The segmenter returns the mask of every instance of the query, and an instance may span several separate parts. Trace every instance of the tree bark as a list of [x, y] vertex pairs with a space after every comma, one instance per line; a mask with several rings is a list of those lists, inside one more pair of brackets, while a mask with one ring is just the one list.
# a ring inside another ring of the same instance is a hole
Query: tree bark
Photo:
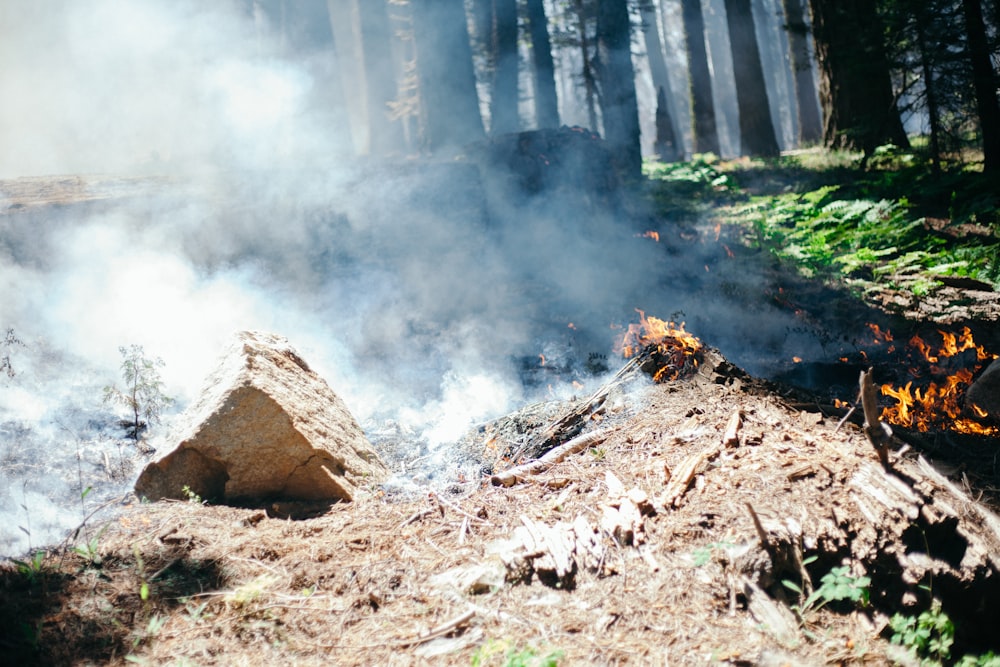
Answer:
[[997, 77], [991, 62], [990, 53], [982, 12], [980, 0], [963, 0], [968, 42], [969, 56], [971, 61], [984, 154], [984, 172], [995, 173], [1000, 171], [1000, 104], [997, 97]]
[[704, 22], [700, 0], [682, 0], [683, 19], [688, 55], [695, 149], [695, 153], [720, 153], [720, 149], [711, 84], [711, 79], [706, 46]]
[[725, 6], [733, 61], [738, 107], [742, 154], [765, 157], [777, 157], [780, 152], [770, 114], [769, 103], [751, 7], [750, 0], [725, 0]]
[[670, 112], [668, 100], [673, 97], [666, 63], [663, 53], [655, 7], [651, 1], [647, 0], [640, 4], [642, 20], [642, 28], [653, 85], [657, 93], [656, 124], [657, 134], [655, 151], [663, 161], [670, 162], [678, 160], [683, 153], [677, 144], [676, 139], [679, 135]]
[[500, 134], [517, 132], [520, 127], [518, 107], [519, 99], [518, 76], [518, 27], [517, 0], [493, 0], [493, 51], [496, 57], [493, 80], [491, 103], [491, 135], [496, 136]]
[[654, 149], [662, 162], [673, 162], [679, 160], [682, 154], [668, 108], [668, 104], [664, 87], [659, 87], [657, 94], [657, 104], [655, 114], [655, 127], [656, 133]]
[[916, 3], [914, 16], [918, 50], [922, 73], [929, 125], [931, 160], [932, 168], [935, 173], [940, 173], [941, 143], [940, 139], [941, 131], [941, 120], [935, 76], [935, 65], [930, 46], [928, 34], [929, 26], [926, 6], [922, 3]]
[[820, 97], [824, 112], [824, 144], [829, 147], [863, 151], [869, 156], [880, 144], [891, 143], [906, 149], [909, 145], [895, 102], [879, 17], [873, 0], [810, 0], [813, 19], [814, 38], [821, 75]]
[[555, 69], [551, 49], [551, 43], [548, 30], [548, 23], [545, 13], [543, 0], [527, 0], [527, 9], [532, 47], [534, 82], [534, 97], [536, 121], [538, 129], [559, 127], [558, 101], [555, 82]]
[[577, 20], [577, 27], [582, 63], [582, 76], [584, 85], [589, 127], [593, 131], [598, 131], [598, 122], [596, 110], [596, 87], [595, 74], [590, 51], [590, 42], [587, 29], [587, 15], [583, 0], [574, 0], [573, 5]]
[[420, 97], [420, 111], [424, 148], [435, 151], [483, 140], [485, 136], [480, 112], [463, 0], [411, 0]]
[[641, 176], [642, 161], [634, 69], [631, 58], [630, 21], [626, 0], [597, 0], [597, 46], [600, 65], [598, 71], [601, 87], [601, 106], [605, 138], [608, 143], [619, 177], [625, 181], [638, 180]]
[[398, 93], [391, 44], [392, 39], [386, 0], [365, 0], [358, 3], [359, 23], [364, 73], [364, 84], [369, 132], [369, 151], [375, 154], [385, 154], [403, 149], [404, 141], [401, 123], [391, 118], [389, 112], [389, 104], [396, 99]]
[[799, 144], [819, 144], [823, 136], [822, 121], [815, 82], [813, 75], [808, 40], [809, 27], [806, 23], [802, 0], [783, 0], [785, 19], [785, 28], [788, 34], [790, 59], [794, 77], [799, 133]]

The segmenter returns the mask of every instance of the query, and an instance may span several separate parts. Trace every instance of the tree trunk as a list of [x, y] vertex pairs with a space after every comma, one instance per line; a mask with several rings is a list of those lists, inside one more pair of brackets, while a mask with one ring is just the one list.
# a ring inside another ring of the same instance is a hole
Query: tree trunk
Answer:
[[527, 9], [532, 47], [534, 80], [534, 98], [537, 128], [555, 128], [559, 126], [558, 100], [555, 83], [555, 71], [548, 28], [548, 23], [545, 13], [543, 0], [527, 0]]
[[675, 139], [679, 134], [675, 127], [669, 108], [668, 99], [672, 99], [671, 87], [659, 31], [659, 23], [656, 16], [656, 8], [650, 0], [640, 3], [642, 22], [642, 28], [653, 85], [657, 92], [656, 122], [657, 134], [655, 151], [664, 162], [672, 162], [678, 160], [682, 154]]
[[574, 0], [574, 9], [577, 19], [577, 26], [582, 62], [582, 75], [585, 91], [585, 97], [587, 108], [589, 125], [591, 130], [596, 132], [598, 128], [598, 123], [596, 111], [596, 85], [594, 69], [590, 52], [590, 41], [587, 28], [587, 16], [583, 0]]
[[1000, 105], [997, 98], [997, 78], [990, 59], [990, 51], [983, 18], [980, 0], [963, 0], [963, 8], [965, 15], [968, 38], [969, 56], [971, 61], [984, 153], [984, 172], [993, 173], [1000, 171]]
[[824, 144], [829, 147], [863, 151], [869, 156], [880, 144], [891, 143], [907, 149], [909, 144], [896, 106], [881, 29], [882, 25], [873, 0], [810, 0], [813, 18], [814, 37], [821, 74], [820, 96], [824, 112]]
[[916, 3], [914, 18], [918, 51], [921, 65], [929, 125], [931, 158], [932, 168], [935, 173], [939, 173], [941, 152], [940, 131], [941, 119], [934, 73], [935, 67], [928, 40], [928, 20], [926, 6], [920, 2]]
[[725, 5], [734, 69], [741, 141], [741, 153], [745, 155], [768, 157], [777, 157], [780, 152], [771, 118], [768, 98], [750, 0], [725, 0]]
[[720, 149], [711, 84], [711, 79], [706, 46], [704, 22], [700, 0], [682, 0], [682, 10], [688, 56], [695, 144], [695, 153], [720, 153]]
[[463, 0], [411, 0], [415, 45], [419, 83], [423, 144], [427, 150], [433, 151], [483, 140], [485, 136], [479, 105]]
[[597, 0], [597, 46], [600, 65], [598, 71], [601, 87], [601, 107], [605, 138], [608, 143], [619, 177], [625, 181], [638, 180], [641, 176], [642, 158], [634, 71], [631, 56], [630, 19], [626, 0]]
[[678, 147], [678, 141], [668, 109], [666, 94], [664, 88], [660, 87], [657, 94], [657, 104], [655, 114], [655, 125], [656, 135], [654, 147], [655, 152], [661, 161], [668, 162], [673, 162], [680, 159], [681, 152]]
[[805, 21], [802, 0], [783, 0], [784, 11], [789, 43], [789, 50], [794, 78], [800, 144], [819, 144], [823, 136], [822, 121], [812, 69], [812, 62], [809, 50], [808, 37], [809, 28]]
[[520, 128], [518, 105], [519, 101], [518, 72], [519, 59], [518, 54], [518, 27], [517, 0], [493, 0], [494, 14], [494, 26], [493, 35], [496, 58], [493, 81], [491, 103], [491, 135], [496, 136], [500, 134], [517, 132]]
[[390, 117], [389, 106], [397, 97], [398, 93], [391, 44], [392, 39], [386, 0], [363, 0], [358, 6], [364, 73], [364, 84], [369, 132], [369, 151], [376, 154], [385, 154], [403, 149], [404, 141], [401, 123]]

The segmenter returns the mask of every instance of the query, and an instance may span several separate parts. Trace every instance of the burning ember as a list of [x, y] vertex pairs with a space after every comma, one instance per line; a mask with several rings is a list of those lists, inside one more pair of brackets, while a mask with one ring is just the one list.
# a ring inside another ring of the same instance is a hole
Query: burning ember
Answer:
[[[943, 341], [937, 349], [918, 336], [912, 336], [906, 349], [909, 373], [914, 379], [899, 388], [887, 383], [881, 386], [882, 395], [895, 399], [896, 404], [883, 409], [881, 419], [889, 423], [921, 431], [948, 429], [962, 433], [994, 436], [1000, 434], [1000, 428], [977, 422], [987, 414], [974, 405], [967, 411], [963, 409], [963, 398], [976, 373], [997, 356], [976, 345], [967, 326], [960, 334], [939, 331]], [[871, 325], [878, 341], [893, 342], [890, 332], [880, 331], [876, 325]], [[926, 376], [933, 378], [928, 383], [920, 382]], [[915, 382], [922, 386], [914, 387]]]
[[640, 322], [629, 325], [617, 343], [616, 350], [620, 350], [625, 359], [643, 355], [649, 356], [649, 360], [642, 364], [643, 368], [652, 374], [654, 381], [659, 383], [673, 380], [696, 371], [701, 359], [703, 345], [699, 339], [685, 331], [683, 322], [679, 325], [646, 315], [643, 311], [636, 309], [640, 316]]

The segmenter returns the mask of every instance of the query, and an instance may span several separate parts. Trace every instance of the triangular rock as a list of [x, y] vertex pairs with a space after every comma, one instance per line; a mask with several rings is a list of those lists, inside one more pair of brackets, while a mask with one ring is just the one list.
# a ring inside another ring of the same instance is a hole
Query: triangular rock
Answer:
[[170, 440], [178, 443], [173, 449], [147, 465], [134, 485], [137, 495], [151, 500], [186, 497], [185, 486], [195, 495], [216, 502], [274, 499], [307, 500], [352, 500], [359, 486], [379, 483], [389, 474], [348, 409], [322, 378], [314, 373], [283, 337], [259, 332], [240, 332], [209, 380], [198, 401], [187, 410]]

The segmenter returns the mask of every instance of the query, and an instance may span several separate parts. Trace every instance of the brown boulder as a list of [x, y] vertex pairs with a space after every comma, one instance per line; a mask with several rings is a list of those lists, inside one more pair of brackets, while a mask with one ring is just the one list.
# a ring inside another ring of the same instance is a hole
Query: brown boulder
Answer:
[[178, 445], [146, 466], [135, 484], [136, 494], [151, 500], [186, 497], [184, 487], [201, 497], [216, 502], [280, 499], [318, 501], [352, 499], [360, 486], [383, 481], [388, 472], [351, 413], [323, 379], [314, 373], [283, 337], [259, 332], [240, 332], [208, 380], [198, 401], [186, 411], [170, 440]]

